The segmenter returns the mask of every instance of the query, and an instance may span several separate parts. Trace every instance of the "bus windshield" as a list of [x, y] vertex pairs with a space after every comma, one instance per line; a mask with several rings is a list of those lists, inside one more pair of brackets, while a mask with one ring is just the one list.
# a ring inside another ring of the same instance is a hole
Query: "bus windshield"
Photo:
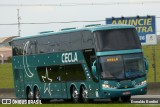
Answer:
[[144, 66], [142, 58], [128, 59], [125, 58], [125, 56], [119, 55], [117, 56], [108, 56], [100, 57], [99, 60], [101, 67], [102, 71], [101, 74], [101, 78], [104, 79], [126, 79], [135, 78], [140, 76], [144, 76], [145, 74]]
[[132, 28], [126, 28], [124, 29], [118, 29], [104, 30], [100, 30], [95, 32], [95, 37], [97, 41], [97, 51], [110, 51], [119, 50], [134, 49], [138, 49], [136, 48], [140, 49], [141, 47], [141, 45], [137, 34], [136, 29]]

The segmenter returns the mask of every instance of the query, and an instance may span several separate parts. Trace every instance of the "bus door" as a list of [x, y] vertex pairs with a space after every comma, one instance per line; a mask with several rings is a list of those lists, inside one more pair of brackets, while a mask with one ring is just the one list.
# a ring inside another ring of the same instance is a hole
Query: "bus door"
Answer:
[[95, 67], [94, 71], [95, 69], [95, 73], [98, 73], [97, 68], [96, 58], [95, 51], [94, 49], [86, 49], [88, 50], [84, 50], [83, 53], [85, 59], [88, 66], [89, 70], [90, 71], [93, 82], [91, 84], [90, 82], [90, 87], [92, 90], [91, 94], [92, 93], [95, 93], [91, 95], [98, 97], [97, 98], [99, 97], [99, 87], [100, 87], [98, 82], [99, 82], [98, 74], [94, 74], [92, 67], [93, 68], [94, 65]]
[[[96, 98], [100, 97], [99, 94], [99, 88], [100, 90], [99, 86], [100, 88], [99, 83], [99, 78], [98, 74], [99, 76], [97, 69], [97, 64], [96, 57], [94, 56], [90, 56], [90, 59], [91, 63], [90, 61], [91, 65], [91, 71], [92, 69], [91, 73], [93, 81], [94, 82], [92, 87], [93, 89], [94, 94], [93, 94]], [[95, 68], [96, 69], [93, 69], [93, 65]], [[94, 70], [96, 71], [93, 71]]]

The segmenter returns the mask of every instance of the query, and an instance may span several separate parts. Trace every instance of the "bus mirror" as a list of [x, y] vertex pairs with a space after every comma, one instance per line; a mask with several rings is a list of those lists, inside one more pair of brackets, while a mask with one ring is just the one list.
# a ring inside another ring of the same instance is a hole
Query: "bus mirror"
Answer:
[[98, 78], [97, 76], [96, 67], [96, 59], [93, 63], [92, 68], [92, 72], [95, 77]]
[[149, 67], [148, 62], [149, 61], [145, 58], [144, 57], [145, 66], [145, 70], [148, 72]]

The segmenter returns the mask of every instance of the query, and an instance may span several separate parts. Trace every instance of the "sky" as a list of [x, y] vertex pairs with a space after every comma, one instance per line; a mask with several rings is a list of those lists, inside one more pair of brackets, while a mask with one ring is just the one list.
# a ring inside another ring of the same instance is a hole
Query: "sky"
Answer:
[[[151, 15], [155, 15], [156, 17], [156, 26], [157, 34], [160, 34], [160, 0], [0, 0], [0, 11], [1, 15], [0, 19], [0, 37], [13, 36], [17, 36], [18, 34], [18, 24], [17, 26], [18, 20], [18, 13], [17, 9], [19, 9], [19, 11], [20, 23], [31, 23], [29, 24], [20, 24], [20, 32], [20, 36], [26, 36], [35, 35], [39, 33], [39, 32], [48, 31], [59, 31], [60, 29], [74, 27], [80, 28], [90, 24], [105, 24], [105, 19], [107, 18], [124, 16], [125, 17], [134, 17], [138, 15], [141, 16]], [[81, 21], [95, 21], [98, 20], [103, 20], [99, 22], [84, 22], [64, 23], [58, 23], [60, 22]], [[49, 24], [30, 24], [32, 23], [47, 23]], [[49, 22], [55, 22], [53, 23], [48, 23]], [[3, 24], [7, 24], [8, 25], [3, 25]], [[98, 4], [100, 5], [95, 5]], [[12, 24], [14, 25], [9, 25]]]

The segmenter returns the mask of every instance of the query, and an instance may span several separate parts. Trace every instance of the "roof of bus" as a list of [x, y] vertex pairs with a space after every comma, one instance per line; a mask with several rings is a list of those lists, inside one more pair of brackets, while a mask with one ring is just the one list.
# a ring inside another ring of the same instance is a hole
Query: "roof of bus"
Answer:
[[92, 32], [100, 30], [116, 29], [127, 28], [135, 28], [135, 27], [131, 25], [117, 24], [108, 24], [106, 25], [98, 25], [86, 27], [81, 28], [77, 29], [71, 29], [73, 28], [70, 29], [69, 27], [68, 31], [66, 28], [66, 30], [62, 30], [57, 32], [53, 32], [49, 31], [49, 32], [42, 33], [35, 35], [31, 36], [27, 36], [23, 37], [13, 38], [12, 41], [16, 40], [33, 38], [44, 36], [47, 36], [55, 34], [59, 34], [72, 32], [81, 31], [87, 30]]

